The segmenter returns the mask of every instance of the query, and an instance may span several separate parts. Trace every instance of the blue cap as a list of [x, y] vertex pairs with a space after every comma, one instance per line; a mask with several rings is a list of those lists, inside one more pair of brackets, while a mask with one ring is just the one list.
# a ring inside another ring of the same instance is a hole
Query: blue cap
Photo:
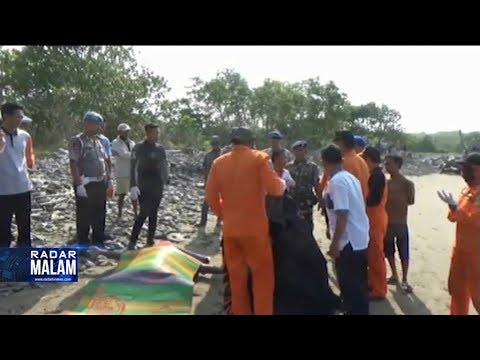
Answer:
[[294, 142], [291, 147], [292, 149], [292, 150], [299, 147], [303, 147], [306, 148], [307, 146], [307, 142], [302, 140], [297, 140], [299, 141]]
[[99, 124], [103, 123], [104, 121], [103, 117], [99, 114], [95, 112], [91, 111], [84, 113], [83, 120], [86, 121], [90, 121], [95, 122]]
[[276, 130], [269, 133], [269, 138], [275, 140], [281, 140], [283, 139], [283, 135], [278, 131]]
[[362, 147], [366, 147], [368, 145], [368, 141], [364, 138], [361, 136], [355, 135], [354, 137], [355, 145]]

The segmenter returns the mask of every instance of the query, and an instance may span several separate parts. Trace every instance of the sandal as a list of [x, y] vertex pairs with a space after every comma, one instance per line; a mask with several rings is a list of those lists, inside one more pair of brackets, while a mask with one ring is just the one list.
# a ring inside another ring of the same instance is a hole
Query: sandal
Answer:
[[412, 293], [413, 291], [412, 287], [406, 282], [402, 282], [401, 287], [404, 292], [408, 294]]

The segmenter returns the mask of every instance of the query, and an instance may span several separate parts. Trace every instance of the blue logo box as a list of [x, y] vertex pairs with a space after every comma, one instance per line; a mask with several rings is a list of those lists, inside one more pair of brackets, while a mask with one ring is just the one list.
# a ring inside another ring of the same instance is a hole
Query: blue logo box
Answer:
[[79, 253], [77, 248], [0, 248], [0, 282], [77, 282], [79, 266], [78, 257]]

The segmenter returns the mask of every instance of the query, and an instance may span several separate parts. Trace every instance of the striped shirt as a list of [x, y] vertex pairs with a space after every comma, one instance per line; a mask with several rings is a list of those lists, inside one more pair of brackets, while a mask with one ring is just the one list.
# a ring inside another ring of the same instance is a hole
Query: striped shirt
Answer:
[[10, 133], [2, 127], [5, 134], [6, 143], [4, 151], [0, 155], [0, 195], [12, 195], [24, 193], [31, 191], [33, 187], [28, 172], [28, 168], [34, 169], [35, 163], [32, 140], [30, 134], [22, 129], [18, 129], [14, 132]]

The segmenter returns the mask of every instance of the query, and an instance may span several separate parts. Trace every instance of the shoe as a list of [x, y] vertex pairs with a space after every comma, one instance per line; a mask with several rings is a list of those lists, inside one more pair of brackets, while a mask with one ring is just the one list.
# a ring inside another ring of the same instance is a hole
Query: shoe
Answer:
[[129, 243], [126, 248], [129, 252], [130, 251], [136, 250], [136, 243], [132, 242], [129, 242]]
[[147, 241], [145, 247], [153, 247], [155, 244], [154, 240], [152, 239], [147, 239]]

